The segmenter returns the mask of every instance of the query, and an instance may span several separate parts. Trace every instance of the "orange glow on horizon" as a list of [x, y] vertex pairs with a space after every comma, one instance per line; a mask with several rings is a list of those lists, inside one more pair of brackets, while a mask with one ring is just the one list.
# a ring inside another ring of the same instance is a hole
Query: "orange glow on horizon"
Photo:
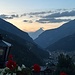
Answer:
[[27, 23], [22, 21], [22, 19], [15, 19], [17, 18], [8, 20], [7, 21], [11, 23], [20, 29], [26, 32], [33, 32], [43, 27], [44, 30], [53, 29], [58, 27], [62, 25], [64, 23], [48, 23], [44, 24], [35, 22], [33, 23]]

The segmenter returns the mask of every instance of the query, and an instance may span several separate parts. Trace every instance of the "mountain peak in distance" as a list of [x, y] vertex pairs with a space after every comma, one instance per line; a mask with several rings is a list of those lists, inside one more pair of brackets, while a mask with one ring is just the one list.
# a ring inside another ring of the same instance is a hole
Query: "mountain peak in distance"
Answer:
[[32, 39], [36, 39], [43, 31], [44, 33], [43, 27], [41, 27], [41, 28], [34, 32], [30, 32], [28, 33]]

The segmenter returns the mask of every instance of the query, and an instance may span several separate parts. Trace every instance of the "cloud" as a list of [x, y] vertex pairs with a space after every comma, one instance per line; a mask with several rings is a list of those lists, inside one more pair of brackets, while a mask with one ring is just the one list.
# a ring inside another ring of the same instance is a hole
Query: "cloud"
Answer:
[[33, 18], [33, 16], [30, 16], [30, 18]]
[[72, 11], [68, 12], [70, 11], [66, 11], [61, 13], [59, 12], [55, 13], [42, 17], [43, 18], [53, 18], [60, 17], [64, 17], [75, 16], [75, 11]]
[[48, 13], [46, 12], [33, 12], [29, 13], [29, 15], [38, 15]]
[[[41, 16], [41, 19], [37, 20], [36, 21], [36, 22], [43, 23], [57, 23], [64, 22], [72, 20], [67, 18], [70, 17], [71, 17], [75, 16], [75, 10], [70, 10], [72, 11], [67, 11], [59, 12], [55, 12], [52, 14], [48, 14], [45, 16]], [[67, 17], [63, 19], [61, 18], [60, 20], [60, 17]]]
[[18, 15], [8, 15], [2, 14], [1, 13], [0, 18], [5, 19], [9, 19], [18, 18], [20, 16]]
[[29, 15], [31, 17], [41, 15], [53, 12], [51, 11], [38, 11], [40, 12], [35, 12], [25, 13], [21, 14], [21, 18], [22, 16], [26, 16]]
[[14, 19], [10, 16], [9, 18], [8, 15], [2, 14], [1, 16], [0, 14], [0, 18], [5, 19]]
[[47, 19], [42, 19], [36, 20], [36, 22], [43, 23], [57, 23], [69, 21], [72, 19], [57, 19], [53, 18], [49, 18]]
[[23, 20], [23, 22], [33, 23], [33, 21], [31, 20]]
[[27, 21], [30, 23], [33, 23], [33, 21], [31, 20]]
[[27, 14], [25, 12], [23, 15], [22, 13], [20, 17], [26, 16]]
[[10, 17], [17, 18], [20, 16], [18, 14], [14, 15], [10, 15], [12, 16]]
[[28, 20], [23, 20], [23, 22], [28, 22]]

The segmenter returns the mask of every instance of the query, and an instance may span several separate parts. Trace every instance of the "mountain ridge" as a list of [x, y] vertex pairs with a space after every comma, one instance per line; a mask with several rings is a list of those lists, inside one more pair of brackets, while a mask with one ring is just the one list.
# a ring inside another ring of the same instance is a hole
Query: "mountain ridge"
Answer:
[[70, 21], [55, 29], [47, 30], [40, 35], [39, 36], [39, 37], [34, 40], [35, 42], [36, 43], [43, 48], [45, 48], [57, 41], [62, 38], [72, 34], [75, 32], [75, 20], [71, 20], [73, 21]]
[[[25, 32], [17, 28], [17, 27], [10, 23], [0, 18], [0, 28], [4, 30], [14, 34], [24, 39], [32, 42], [32, 38], [29, 37], [28, 33]], [[10, 25], [10, 29], [9, 27]], [[8, 26], [5, 26], [6, 25]], [[11, 30], [11, 28], [12, 28], [12, 29]], [[19, 34], [18, 35], [18, 33], [19, 33]], [[27, 37], [26, 38], [26, 36], [27, 36]]]

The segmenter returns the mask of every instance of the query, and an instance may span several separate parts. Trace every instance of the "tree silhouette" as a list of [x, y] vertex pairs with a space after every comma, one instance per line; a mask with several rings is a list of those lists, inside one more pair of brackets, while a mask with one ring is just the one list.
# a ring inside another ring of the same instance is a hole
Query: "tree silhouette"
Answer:
[[75, 67], [74, 62], [73, 62], [71, 57], [68, 55], [60, 54], [58, 57], [58, 61], [56, 70], [55, 74], [56, 72], [56, 75], [58, 75], [62, 72], [64, 72], [68, 74], [69, 75], [74, 75], [75, 73]]

